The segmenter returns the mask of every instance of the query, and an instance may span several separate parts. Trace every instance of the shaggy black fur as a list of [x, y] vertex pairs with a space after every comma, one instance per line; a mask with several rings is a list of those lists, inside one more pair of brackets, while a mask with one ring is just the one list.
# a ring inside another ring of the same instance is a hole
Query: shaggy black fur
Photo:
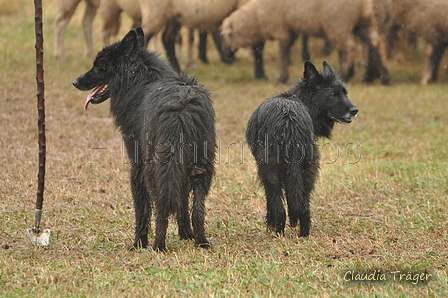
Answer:
[[310, 62], [305, 63], [304, 78], [298, 82], [288, 91], [268, 99], [257, 108], [249, 120], [246, 135], [246, 139], [257, 162], [259, 177], [264, 187], [267, 201], [267, 211], [266, 220], [268, 227], [274, 229], [277, 234], [283, 234], [286, 221], [286, 214], [283, 204], [283, 189], [285, 193], [290, 224], [293, 228], [300, 220], [300, 236], [308, 236], [311, 224], [309, 205], [310, 196], [318, 173], [319, 152], [316, 143], [318, 137], [330, 137], [335, 122], [344, 123], [350, 123], [352, 117], [356, 116], [358, 109], [348, 100], [346, 87], [336, 75], [328, 63], [323, 61], [324, 70], [320, 74]]
[[[195, 245], [207, 248], [211, 245], [205, 235], [204, 221], [205, 213], [204, 202], [209, 190], [214, 172], [215, 145], [215, 117], [209, 92], [194, 79], [178, 74], [166, 63], [155, 54], [146, 50], [144, 46], [144, 36], [140, 27], [129, 32], [121, 41], [106, 47], [98, 54], [92, 68], [73, 82], [74, 86], [81, 90], [88, 90], [97, 87], [87, 98], [85, 109], [89, 103], [96, 104], [111, 98], [111, 111], [115, 118], [116, 125], [120, 128], [132, 166], [130, 178], [136, 217], [135, 240], [129, 248], [147, 247], [151, 212], [154, 204], [156, 219], [155, 240], [152, 249], [166, 251], [165, 239], [170, 213], [176, 216], [180, 239], [195, 239]], [[189, 194], [193, 191], [191, 218], [190, 225]]]

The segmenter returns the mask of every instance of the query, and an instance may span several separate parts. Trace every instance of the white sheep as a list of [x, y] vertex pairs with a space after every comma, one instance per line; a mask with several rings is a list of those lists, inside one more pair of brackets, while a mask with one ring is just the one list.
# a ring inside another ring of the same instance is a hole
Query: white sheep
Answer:
[[218, 32], [222, 21], [236, 9], [249, 0], [221, 0], [219, 1], [213, 0], [139, 0], [142, 16], [142, 28], [148, 41], [165, 27], [162, 39], [165, 47], [168, 59], [173, 67], [179, 70], [180, 68], [174, 50], [174, 45], [176, 36], [181, 26], [185, 26], [189, 28], [210, 32]]
[[448, 44], [448, 0], [392, 0], [392, 4], [394, 13], [393, 22], [393, 27], [403, 29], [408, 32], [414, 33], [423, 38], [426, 43], [425, 53], [427, 57], [427, 61], [425, 65], [420, 83], [424, 85], [436, 80], [440, 61], [444, 51]]
[[116, 36], [120, 27], [121, 21], [121, 13], [124, 11], [130, 16], [133, 21], [132, 28], [140, 27], [141, 23], [141, 17], [140, 6], [138, 0], [101, 0], [100, 10], [100, 14], [103, 20], [102, 35], [102, 41], [104, 46], [110, 44], [110, 36]]
[[339, 73], [346, 80], [352, 76], [356, 49], [356, 35], [369, 46], [368, 70], [364, 81], [371, 81], [376, 77], [380, 77], [383, 84], [387, 84], [389, 80], [388, 72], [383, 63], [382, 42], [376, 29], [377, 25], [374, 8], [373, 0], [285, 0], [280, 2], [276, 0], [252, 0], [241, 7], [224, 20], [221, 29], [225, 46], [234, 49], [251, 44], [260, 39], [271, 39], [278, 40], [280, 44], [281, 60], [281, 67], [280, 82], [285, 83], [288, 78], [288, 60], [291, 44], [292, 33], [310, 36], [325, 37], [339, 52], [340, 67]]
[[[74, 13], [81, 0], [56, 0], [58, 14], [57, 15], [54, 23], [55, 27], [54, 52], [54, 56], [59, 59], [63, 59], [65, 57], [64, 42], [64, 36], [66, 27]], [[93, 58], [95, 55], [92, 38], [92, 23], [101, 0], [85, 0], [86, 4], [82, 20], [82, 30], [85, 42], [85, 52], [86, 56]]]
[[85, 44], [85, 55], [93, 59], [96, 54], [93, 46], [92, 31], [92, 24], [98, 8], [100, 7], [101, 15], [104, 20], [104, 24], [102, 29], [103, 45], [108, 45], [110, 36], [117, 36], [120, 26], [120, 15], [123, 10], [134, 20], [134, 27], [140, 25], [141, 19], [140, 10], [138, 0], [56, 0], [58, 14], [57, 14], [55, 21], [54, 56], [59, 59], [65, 58], [64, 41], [65, 30], [67, 25], [81, 1], [85, 1], [86, 4], [82, 19], [82, 28]]

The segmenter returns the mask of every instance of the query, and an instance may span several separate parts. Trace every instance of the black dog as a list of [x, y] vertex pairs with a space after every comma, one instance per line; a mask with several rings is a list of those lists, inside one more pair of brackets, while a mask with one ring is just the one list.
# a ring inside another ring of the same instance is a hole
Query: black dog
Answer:
[[[129, 248], [147, 247], [152, 207], [155, 205], [156, 222], [155, 239], [152, 249], [166, 251], [165, 239], [170, 213], [176, 216], [180, 239], [195, 239], [195, 245], [207, 248], [211, 245], [205, 235], [204, 221], [205, 215], [204, 201], [209, 191], [214, 170], [215, 145], [215, 117], [209, 92], [194, 79], [178, 74], [164, 61], [155, 54], [146, 50], [144, 46], [144, 36], [140, 27], [129, 32], [121, 41], [106, 47], [98, 54], [91, 69], [72, 82], [74, 86], [83, 91], [95, 88], [87, 97], [85, 108], [91, 103], [96, 105], [111, 97], [111, 111], [115, 118], [115, 122], [122, 132], [128, 154], [132, 165], [130, 178], [136, 217], [135, 240]], [[191, 219], [193, 231], [190, 224], [189, 203], [189, 193], [193, 191]]]
[[264, 187], [267, 201], [267, 211], [266, 220], [268, 227], [274, 229], [277, 234], [283, 234], [286, 220], [286, 215], [282, 199], [284, 190], [288, 207], [288, 213], [291, 226], [295, 227], [300, 219], [300, 236], [308, 236], [311, 223], [309, 205], [310, 196], [319, 170], [319, 154], [316, 142], [317, 137], [330, 137], [335, 122], [342, 123], [351, 123], [351, 118], [357, 115], [358, 110], [347, 97], [347, 91], [343, 83], [336, 75], [329, 64], [323, 61], [323, 73], [319, 73], [311, 62], [305, 62], [304, 78], [298, 82], [288, 91], [266, 100], [255, 111], [249, 120], [246, 135], [246, 139], [257, 162], [259, 177]]

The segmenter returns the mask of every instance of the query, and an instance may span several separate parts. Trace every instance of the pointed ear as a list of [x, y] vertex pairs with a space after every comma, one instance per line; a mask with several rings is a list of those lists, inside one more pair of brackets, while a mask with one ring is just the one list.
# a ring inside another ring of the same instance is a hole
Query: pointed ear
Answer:
[[334, 71], [330, 65], [325, 59], [323, 62], [323, 71], [322, 73], [324, 77], [335, 77], [336, 75]]
[[124, 55], [128, 57], [129, 56], [137, 49], [139, 45], [138, 40], [138, 34], [136, 30], [132, 29], [126, 35], [122, 40], [120, 43], [120, 45], [123, 51]]
[[138, 43], [139, 47], [145, 48], [146, 46], [145, 38], [144, 33], [141, 27], [139, 27], [135, 28], [135, 29], [137, 33]]
[[318, 72], [314, 65], [311, 62], [307, 61], [306, 60], [304, 67], [304, 79], [309, 83], [316, 85], [320, 83], [322, 79], [322, 77]]

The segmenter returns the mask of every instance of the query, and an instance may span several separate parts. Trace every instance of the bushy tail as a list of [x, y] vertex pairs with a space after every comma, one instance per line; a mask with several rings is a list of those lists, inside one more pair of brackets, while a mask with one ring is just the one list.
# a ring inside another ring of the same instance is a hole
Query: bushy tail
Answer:
[[166, 131], [162, 131], [165, 135], [159, 139], [160, 148], [156, 148], [156, 152], [157, 158], [154, 170], [155, 170], [154, 176], [157, 194], [155, 194], [157, 198], [157, 211], [166, 214], [176, 214], [182, 210], [183, 200], [188, 200], [189, 184], [189, 173], [188, 166], [190, 162], [189, 149], [185, 142], [185, 132], [179, 120], [173, 118], [170, 127], [170, 133], [166, 135]]
[[[187, 229], [191, 230], [189, 222], [188, 211], [188, 201], [189, 183], [186, 166], [175, 159], [175, 150], [177, 147], [173, 138], [169, 139], [159, 139], [160, 141], [165, 142], [160, 151], [156, 150], [156, 154], [161, 159], [155, 160], [154, 169], [154, 174], [155, 194], [156, 224], [155, 239], [153, 248], [156, 250], [165, 250], [165, 243], [169, 214], [176, 214], [177, 218], [187, 225]], [[181, 237], [191, 237], [191, 231], [188, 235], [181, 235]], [[170, 146], [165, 145], [170, 143]]]

